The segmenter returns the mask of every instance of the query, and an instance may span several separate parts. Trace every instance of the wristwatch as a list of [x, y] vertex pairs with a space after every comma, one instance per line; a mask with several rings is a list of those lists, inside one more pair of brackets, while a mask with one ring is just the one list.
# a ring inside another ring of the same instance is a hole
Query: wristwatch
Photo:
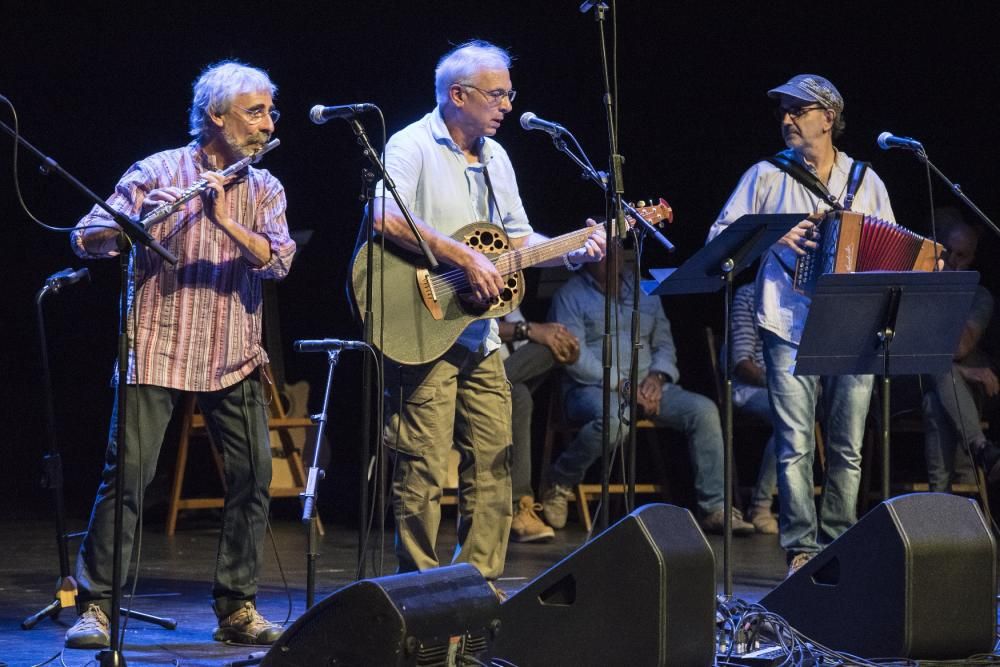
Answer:
[[665, 373], [661, 371], [652, 371], [652, 375], [658, 378], [661, 382], [661, 383], [665, 384], [669, 382], [669, 376]]

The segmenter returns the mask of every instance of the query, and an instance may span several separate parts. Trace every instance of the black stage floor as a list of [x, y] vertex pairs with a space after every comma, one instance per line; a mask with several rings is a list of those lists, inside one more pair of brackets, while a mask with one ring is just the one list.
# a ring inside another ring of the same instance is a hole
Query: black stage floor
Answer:
[[[217, 536], [215, 522], [210, 520], [211, 511], [183, 515], [176, 535], [170, 539], [159, 524], [148, 525], [142, 537], [142, 566], [134, 607], [139, 611], [177, 619], [177, 628], [173, 631], [133, 620], [128, 623], [123, 656], [130, 665], [222, 665], [247, 658], [254, 649], [220, 644], [211, 640], [215, 620], [210, 605], [210, 591]], [[0, 521], [0, 533], [6, 556], [0, 566], [0, 665], [33, 665], [44, 664], [80, 666], [95, 664], [93, 650], [63, 650], [63, 634], [75, 618], [74, 612], [66, 611], [56, 620], [43, 620], [31, 630], [20, 630], [21, 621], [51, 602], [59, 569], [52, 522], [38, 521]], [[306, 534], [301, 524], [287, 517], [273, 522], [274, 550], [268, 545], [257, 607], [271, 620], [292, 622], [306, 610]], [[733, 539], [734, 597], [756, 602], [782, 580], [785, 571], [784, 558], [775, 536], [758, 535]], [[513, 593], [582, 543], [585, 533], [571, 518], [570, 524], [551, 543], [511, 544], [501, 588]], [[316, 600], [320, 600], [353, 580], [357, 562], [357, 532], [328, 525], [325, 537], [321, 538], [315, 583]], [[445, 520], [438, 548], [444, 562], [455, 543], [453, 522]], [[722, 539], [708, 536], [716, 558], [717, 582], [722, 582]], [[395, 566], [389, 534], [384, 550], [383, 573], [392, 573]]]

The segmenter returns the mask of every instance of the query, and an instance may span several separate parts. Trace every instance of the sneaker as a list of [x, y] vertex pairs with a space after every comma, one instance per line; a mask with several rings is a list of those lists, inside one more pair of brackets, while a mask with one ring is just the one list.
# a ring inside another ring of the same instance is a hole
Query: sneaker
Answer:
[[228, 616], [219, 620], [219, 625], [212, 634], [215, 641], [254, 645], [271, 645], [282, 633], [282, 628], [278, 625], [267, 621], [256, 609], [253, 601], [245, 601], [242, 607]]
[[771, 512], [770, 508], [759, 508], [755, 507], [750, 510], [749, 517], [750, 522], [754, 527], [757, 533], [763, 534], [774, 535], [779, 534], [779, 527], [777, 517]]
[[[724, 533], [724, 512], [720, 509], [703, 517], [699, 523], [703, 531], [707, 533], [720, 534]], [[732, 508], [732, 534], [736, 536], [745, 536], [750, 535], [756, 532], [755, 527], [744, 520], [742, 512], [735, 508]]]
[[791, 576], [812, 559], [815, 557], [816, 553], [810, 552], [799, 552], [792, 557], [790, 561], [786, 578]]
[[554, 529], [561, 529], [566, 525], [568, 510], [568, 501], [574, 497], [574, 493], [572, 488], [553, 483], [544, 493], [542, 498], [543, 514], [546, 522]]
[[974, 448], [973, 453], [973, 458], [977, 466], [981, 468], [986, 476], [987, 482], [991, 484], [996, 484], [1000, 479], [1000, 448], [995, 444], [989, 441], [985, 441]]
[[542, 511], [542, 505], [535, 503], [533, 496], [522, 496], [519, 501], [518, 509], [512, 520], [511, 529], [511, 539], [515, 542], [528, 542], [548, 540], [554, 538], [554, 530], [543, 522], [536, 512]]
[[90, 603], [77, 621], [67, 632], [65, 636], [65, 647], [70, 648], [80, 648], [85, 649], [108, 648], [110, 644], [110, 624], [108, 616], [104, 613], [98, 604]]

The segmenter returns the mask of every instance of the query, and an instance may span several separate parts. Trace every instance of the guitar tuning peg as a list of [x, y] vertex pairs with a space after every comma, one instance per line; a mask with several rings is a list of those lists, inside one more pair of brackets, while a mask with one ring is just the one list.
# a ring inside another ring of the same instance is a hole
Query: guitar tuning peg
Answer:
[[647, 205], [645, 201], [644, 200], [640, 200], [637, 202], [637, 206], [640, 208], [642, 208], [646, 206]]

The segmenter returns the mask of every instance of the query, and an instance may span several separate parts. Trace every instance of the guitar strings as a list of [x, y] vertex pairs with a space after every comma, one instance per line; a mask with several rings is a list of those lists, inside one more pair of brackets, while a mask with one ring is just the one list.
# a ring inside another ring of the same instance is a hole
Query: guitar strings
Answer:
[[[589, 238], [590, 228], [585, 228], [564, 237], [558, 238], [511, 253], [505, 253], [492, 260], [495, 265], [506, 259], [511, 264], [511, 255], [516, 254], [527, 259], [530, 266], [533, 262], [529, 261], [554, 247], [564, 246], [571, 250], [579, 246], [573, 245], [576, 236], [581, 236], [585, 233]], [[464, 270], [456, 269], [432, 277], [428, 280], [436, 293], [447, 294], [457, 292], [460, 288], [469, 286]], [[500, 273], [513, 273], [514, 267], [506, 267]]]

